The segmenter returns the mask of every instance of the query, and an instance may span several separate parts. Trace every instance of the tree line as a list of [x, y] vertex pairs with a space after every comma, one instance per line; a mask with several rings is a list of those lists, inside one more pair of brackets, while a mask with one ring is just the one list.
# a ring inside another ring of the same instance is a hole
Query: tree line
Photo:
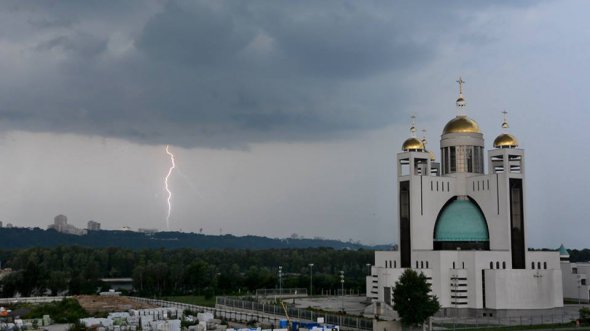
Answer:
[[74, 246], [62, 246], [54, 248], [35, 248], [0, 251], [0, 259], [3, 268], [10, 268], [14, 271], [0, 279], [0, 294], [4, 297], [11, 297], [18, 293], [23, 296], [66, 293], [71, 294], [89, 294], [108, 289], [107, 285], [101, 282], [102, 278], [132, 277], [135, 294], [146, 296], [194, 295], [245, 294], [259, 288], [277, 288], [279, 284], [278, 267], [282, 267], [282, 288], [295, 287], [308, 288], [310, 283], [310, 263], [313, 263], [313, 280], [314, 292], [340, 288], [339, 272], [343, 269], [345, 277], [345, 288], [363, 292], [365, 288], [365, 278], [368, 273], [367, 264], [373, 264], [374, 254], [373, 250], [340, 250], [329, 248], [249, 250], [226, 249], [222, 250], [174, 249], [154, 249], [134, 250], [122, 248], [89, 248]]

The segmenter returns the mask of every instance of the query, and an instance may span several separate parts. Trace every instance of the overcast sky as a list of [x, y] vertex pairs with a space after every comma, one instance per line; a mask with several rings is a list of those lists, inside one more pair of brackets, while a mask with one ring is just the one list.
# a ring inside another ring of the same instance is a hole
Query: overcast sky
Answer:
[[47, 226], [56, 214], [66, 214], [70, 223], [83, 228], [89, 219], [101, 222], [104, 229], [118, 229], [123, 226], [166, 229], [167, 207], [163, 179], [171, 162], [164, 150], [168, 143], [176, 158], [177, 168], [169, 181], [173, 193], [170, 229], [213, 234], [255, 234], [281, 238], [294, 234], [376, 243], [391, 243], [397, 236], [395, 157], [408, 133], [409, 116], [415, 113], [419, 130], [426, 129], [430, 148], [438, 152], [440, 135], [446, 122], [456, 115], [457, 78], [463, 76], [469, 115], [480, 123], [488, 149], [501, 128], [502, 110], [507, 110], [511, 128], [526, 152], [528, 245], [535, 247], [589, 247], [590, 221], [587, 215], [589, 190], [590, 88], [590, 4], [586, 1], [539, 1], [514, 4], [509, 1], [143, 1], [11, 1], [0, 2], [0, 220], [20, 226]]

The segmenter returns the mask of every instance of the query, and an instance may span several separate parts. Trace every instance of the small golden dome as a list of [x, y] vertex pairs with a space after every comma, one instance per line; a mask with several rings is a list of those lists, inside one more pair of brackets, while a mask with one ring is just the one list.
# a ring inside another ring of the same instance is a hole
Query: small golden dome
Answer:
[[459, 115], [453, 119], [448, 122], [444, 127], [443, 134], [454, 133], [480, 133], [480, 129], [478, 124], [473, 120], [464, 115]]
[[435, 155], [432, 151], [428, 151], [429, 155], [430, 155], [430, 159], [431, 161], [435, 161], [436, 159]]
[[498, 136], [493, 142], [494, 148], [513, 148], [518, 147], [518, 142], [516, 138], [512, 135], [507, 133], [503, 133]]
[[405, 151], [423, 151], [424, 149], [424, 145], [418, 138], [412, 137], [407, 139], [406, 139], [402, 146], [402, 150]]

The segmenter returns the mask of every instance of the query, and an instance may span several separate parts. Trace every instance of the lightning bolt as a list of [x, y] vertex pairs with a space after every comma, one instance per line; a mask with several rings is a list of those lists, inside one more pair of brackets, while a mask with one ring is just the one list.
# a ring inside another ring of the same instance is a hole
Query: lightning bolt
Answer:
[[172, 193], [169, 188], [168, 180], [172, 173], [175, 168], [175, 160], [174, 156], [169, 150], [169, 145], [167, 145], [165, 150], [166, 152], [170, 157], [171, 165], [167, 174], [164, 179], [165, 187], [166, 192], [167, 191], [168, 195], [167, 202], [168, 206], [168, 210], [166, 220], [167, 230], [169, 230], [169, 221], [171, 214], [171, 203]]

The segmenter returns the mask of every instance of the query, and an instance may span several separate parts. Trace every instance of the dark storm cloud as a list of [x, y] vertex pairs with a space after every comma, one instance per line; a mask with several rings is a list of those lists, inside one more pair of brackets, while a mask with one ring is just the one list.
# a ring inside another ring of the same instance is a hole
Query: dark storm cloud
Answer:
[[51, 51], [56, 49], [60, 49], [65, 53], [73, 53], [74, 56], [82, 58], [86, 58], [95, 56], [106, 50], [107, 41], [85, 33], [77, 33], [72, 36], [59, 36], [44, 42], [39, 43], [36, 47], [36, 51]]
[[[4, 128], [114, 136], [144, 143], [170, 143], [188, 146], [234, 146], [250, 142], [283, 139], [318, 139], [383, 127], [395, 121], [405, 102], [404, 78], [436, 57], [440, 40], [454, 40], [454, 23], [467, 20], [452, 3], [443, 5], [436, 2], [427, 5], [334, 1], [266, 2], [207, 1], [135, 2], [114, 3], [92, 2], [58, 2], [5, 4], [0, 27], [18, 30], [19, 38], [0, 32], [0, 39], [11, 52], [2, 53], [5, 74], [0, 78], [0, 123]], [[388, 84], [388, 93], [379, 93], [378, 84]]]

